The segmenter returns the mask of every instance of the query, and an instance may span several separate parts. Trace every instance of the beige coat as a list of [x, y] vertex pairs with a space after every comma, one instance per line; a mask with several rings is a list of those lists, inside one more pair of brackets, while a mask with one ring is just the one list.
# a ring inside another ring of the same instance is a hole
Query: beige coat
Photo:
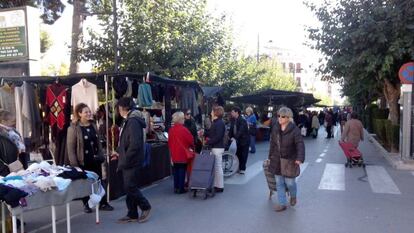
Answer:
[[352, 143], [355, 147], [358, 147], [360, 141], [364, 140], [364, 135], [363, 126], [361, 121], [356, 119], [352, 119], [348, 121], [347, 121], [345, 125], [342, 133], [341, 138], [343, 141]]

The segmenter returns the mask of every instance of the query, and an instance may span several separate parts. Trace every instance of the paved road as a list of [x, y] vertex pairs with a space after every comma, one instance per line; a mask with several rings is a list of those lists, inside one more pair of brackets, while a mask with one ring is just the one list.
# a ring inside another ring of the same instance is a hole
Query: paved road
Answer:
[[[126, 213], [123, 199], [112, 202], [116, 211], [101, 213], [102, 222], [98, 225], [94, 224], [94, 214], [82, 214], [80, 202], [73, 202], [72, 232], [114, 232], [121, 233], [125, 232], [166, 233], [176, 232], [185, 233], [189, 232], [262, 233], [288, 232], [295, 233], [344, 233], [359, 232], [374, 233], [414, 232], [413, 218], [414, 202], [414, 173], [407, 171], [398, 171], [389, 166], [369, 140], [362, 143], [360, 148], [364, 155], [367, 166], [366, 170], [357, 167], [350, 169], [344, 167], [344, 157], [337, 143], [338, 137], [329, 140], [324, 138], [325, 134], [321, 131], [319, 139], [306, 139], [306, 162], [302, 168], [302, 174], [298, 181], [298, 205], [278, 214], [272, 209], [276, 201], [276, 195], [270, 202], [267, 197], [268, 192], [261, 166], [262, 161], [267, 157], [268, 143], [258, 144], [257, 154], [250, 155], [246, 176], [236, 175], [226, 180], [225, 192], [209, 200], [193, 199], [186, 195], [176, 195], [172, 193], [172, 181], [168, 179], [143, 191], [150, 200], [153, 207], [151, 220], [144, 224], [117, 224], [115, 220]], [[27, 232], [51, 232], [51, 228], [47, 225], [50, 218], [50, 211], [47, 209], [26, 215]], [[66, 232], [66, 222], [62, 220], [58, 226], [58, 233]], [[58, 217], [64, 219], [64, 208], [60, 207]]]

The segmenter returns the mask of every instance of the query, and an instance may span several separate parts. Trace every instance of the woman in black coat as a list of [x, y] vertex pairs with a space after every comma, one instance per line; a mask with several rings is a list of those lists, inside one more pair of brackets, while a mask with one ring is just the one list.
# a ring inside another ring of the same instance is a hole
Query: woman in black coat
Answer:
[[276, 179], [278, 199], [279, 204], [274, 208], [278, 213], [287, 209], [286, 185], [290, 194], [290, 205], [293, 206], [296, 204], [297, 198], [296, 196], [297, 190], [295, 178], [299, 175], [300, 170], [299, 165], [304, 162], [305, 156], [305, 151], [304, 142], [300, 130], [292, 121], [293, 113], [288, 107], [281, 107], [278, 112], [278, 121], [273, 121], [272, 124], [271, 137], [269, 153], [269, 158], [270, 162], [269, 167], [269, 171], [275, 175], [276, 175]]

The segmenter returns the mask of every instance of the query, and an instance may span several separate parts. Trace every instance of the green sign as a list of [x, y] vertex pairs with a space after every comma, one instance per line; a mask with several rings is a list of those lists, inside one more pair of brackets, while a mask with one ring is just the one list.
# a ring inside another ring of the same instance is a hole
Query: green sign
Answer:
[[0, 61], [9, 60], [14, 60], [24, 58], [28, 56], [27, 51], [26, 31], [25, 22], [25, 14], [23, 10], [14, 10], [12, 11], [8, 11], [0, 12]]

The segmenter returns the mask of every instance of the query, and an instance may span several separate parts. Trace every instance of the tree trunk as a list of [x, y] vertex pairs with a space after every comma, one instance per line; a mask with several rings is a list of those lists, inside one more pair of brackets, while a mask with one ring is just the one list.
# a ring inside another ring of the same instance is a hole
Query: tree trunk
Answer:
[[398, 102], [400, 95], [400, 84], [392, 84], [389, 80], [385, 79], [383, 92], [384, 90], [384, 95], [388, 103], [389, 107], [389, 119], [392, 123], [394, 125], [398, 125], [399, 123], [399, 106]]
[[83, 23], [84, 17], [82, 13], [84, 8], [84, 4], [85, 4], [84, 0], [74, 0], [73, 2], [72, 31], [72, 36], [71, 40], [72, 42], [71, 46], [70, 67], [69, 72], [70, 74], [74, 74], [78, 72], [78, 55], [80, 42], [82, 42], [83, 36]]

